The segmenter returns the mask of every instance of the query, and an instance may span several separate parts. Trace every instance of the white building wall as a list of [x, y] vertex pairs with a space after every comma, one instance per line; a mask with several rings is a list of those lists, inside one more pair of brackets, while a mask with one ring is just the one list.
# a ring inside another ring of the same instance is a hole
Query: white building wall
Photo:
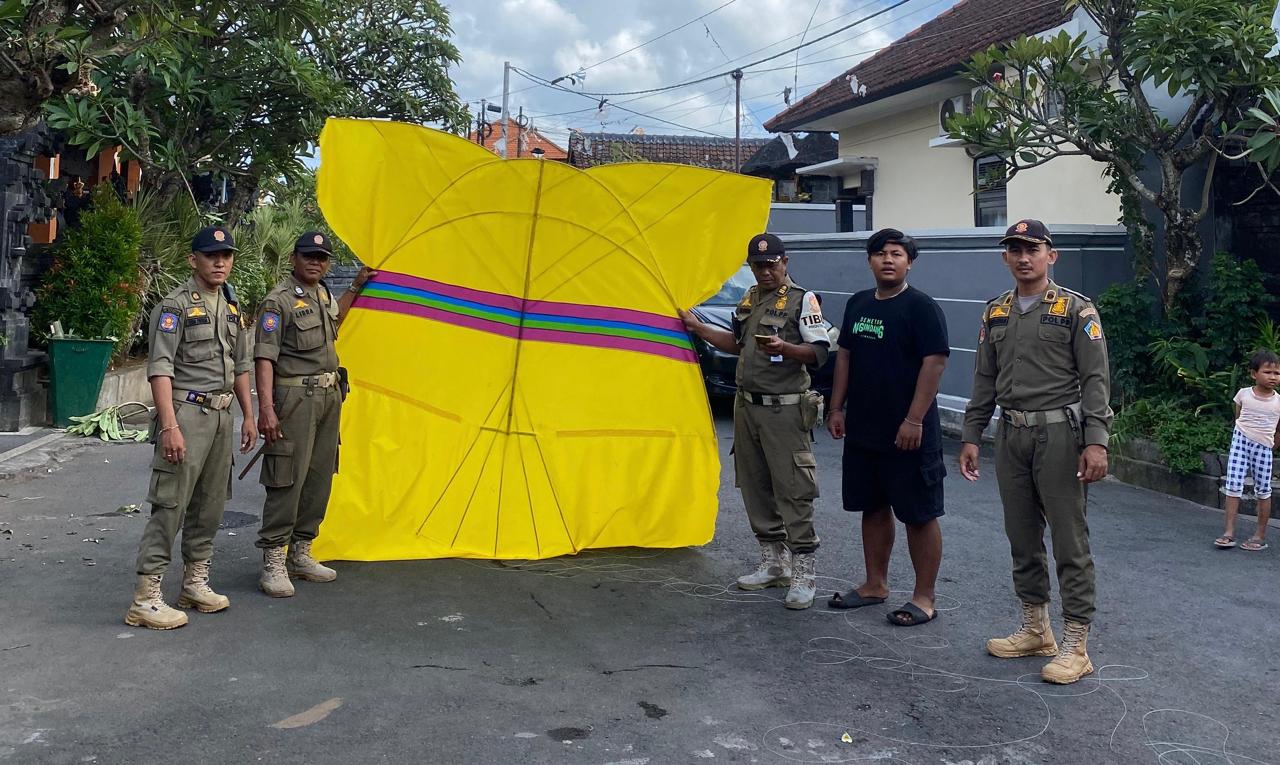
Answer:
[[1107, 193], [1108, 180], [1102, 176], [1105, 165], [1086, 157], [1071, 156], [1057, 158], [1042, 166], [1018, 174], [1008, 183], [1008, 212], [1010, 222], [1025, 218], [1035, 218], [1050, 224], [1082, 224], [1111, 225], [1117, 223], [1120, 215], [1120, 197]]
[[[929, 142], [938, 136], [936, 104], [914, 108], [874, 121], [842, 129], [839, 134], [839, 152], [842, 157], [875, 157], [878, 161], [871, 225], [875, 228], [891, 226], [912, 229], [969, 228], [974, 227], [973, 162], [961, 147], [929, 147]], [[1104, 165], [1085, 157], [1060, 157], [1043, 166], [1019, 173], [1008, 185], [1008, 221], [1034, 217], [1050, 224], [1115, 225], [1119, 216], [1119, 198], [1107, 193], [1108, 182], [1102, 175]], [[845, 177], [845, 188], [857, 187], [858, 177]]]
[[[874, 157], [878, 159], [873, 199], [871, 224], [874, 228], [893, 227], [908, 229], [973, 227], [973, 163], [961, 149], [931, 149], [927, 143], [938, 135], [936, 105], [917, 108], [869, 123], [839, 131], [839, 151], [841, 157]], [[845, 185], [857, 185], [857, 178], [849, 178]]]

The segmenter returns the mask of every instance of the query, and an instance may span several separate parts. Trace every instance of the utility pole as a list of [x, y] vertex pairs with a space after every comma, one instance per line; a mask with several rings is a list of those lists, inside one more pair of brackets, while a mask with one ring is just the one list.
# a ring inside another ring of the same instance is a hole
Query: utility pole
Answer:
[[735, 165], [733, 169], [734, 172], [740, 172], [742, 166], [741, 153], [741, 82], [743, 78], [743, 73], [741, 69], [737, 69], [732, 72], [732, 76], [735, 82], [735, 140], [734, 151]]
[[506, 158], [510, 156], [508, 140], [508, 126], [509, 114], [508, 109], [509, 103], [509, 81], [511, 65], [509, 61], [505, 61], [504, 65], [501, 125], [499, 146], [501, 146], [499, 153], [502, 157]]

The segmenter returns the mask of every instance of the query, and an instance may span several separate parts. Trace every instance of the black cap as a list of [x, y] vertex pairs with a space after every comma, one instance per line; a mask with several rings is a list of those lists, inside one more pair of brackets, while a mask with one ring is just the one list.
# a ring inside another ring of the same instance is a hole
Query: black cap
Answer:
[[331, 244], [329, 238], [321, 232], [315, 231], [310, 231], [302, 234], [296, 241], [294, 250], [299, 253], [323, 253], [327, 255], [332, 255]]
[[203, 252], [208, 253], [224, 251], [238, 252], [231, 234], [227, 228], [219, 226], [211, 226], [200, 230], [193, 238], [191, 248], [193, 252]]
[[998, 242], [1002, 245], [1011, 240], [1019, 240], [1034, 244], [1047, 244], [1052, 246], [1052, 240], [1051, 235], [1044, 223], [1034, 219], [1024, 219], [1009, 227], [1004, 237]]
[[755, 236], [749, 241], [747, 256], [747, 263], [773, 261], [785, 256], [785, 248], [781, 239], [772, 234], [763, 233]]

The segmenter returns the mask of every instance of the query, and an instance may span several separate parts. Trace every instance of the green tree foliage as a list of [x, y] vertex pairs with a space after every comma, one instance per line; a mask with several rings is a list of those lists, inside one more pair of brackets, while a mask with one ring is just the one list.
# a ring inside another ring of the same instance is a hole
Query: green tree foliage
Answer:
[[0, 0], [0, 136], [19, 132], [38, 122], [47, 101], [65, 94], [80, 98], [93, 94], [97, 87], [91, 76], [96, 68], [118, 62], [127, 52], [147, 39], [146, 28], [150, 17], [166, 13], [170, 7], [167, 3], [142, 0], [65, 0], [58, 2], [47, 0]]
[[35, 322], [42, 332], [57, 320], [67, 334], [93, 339], [116, 338], [126, 347], [130, 341], [130, 331], [140, 307], [140, 284], [139, 257], [142, 234], [138, 216], [135, 210], [122, 204], [109, 184], [101, 184], [94, 189], [91, 208], [81, 214], [79, 226], [68, 231], [53, 250], [53, 261], [36, 292]]
[[[1242, 122], [1244, 130], [1257, 130], [1269, 113], [1256, 108], [1267, 89], [1280, 87], [1280, 63], [1263, 55], [1276, 43], [1270, 20], [1275, 4], [1269, 0], [1071, 0], [1069, 5], [1081, 9], [1103, 31], [1100, 45], [1087, 33], [1073, 37], [1064, 32], [1048, 39], [1024, 37], [973, 56], [967, 76], [983, 86], [971, 114], [954, 116], [948, 125], [950, 134], [969, 143], [973, 153], [1004, 156], [1010, 176], [1062, 156], [1086, 156], [1103, 163], [1120, 189], [1158, 210], [1164, 224], [1163, 270], [1156, 274], [1166, 311], [1174, 307], [1179, 293], [1193, 277], [1203, 249], [1197, 226], [1210, 211], [1212, 179], [1220, 156], [1240, 152], [1240, 133], [1224, 130], [1222, 125], [1240, 123], [1247, 113], [1254, 123]], [[1152, 87], [1185, 99], [1177, 115], [1166, 116], [1152, 106]], [[1193, 183], [1187, 172], [1195, 166], [1208, 169], [1204, 180]], [[1159, 178], [1153, 184], [1140, 173], [1148, 160]], [[1270, 138], [1250, 139], [1258, 152], [1273, 144]], [[1265, 163], [1273, 159], [1260, 153], [1254, 160]]]
[[1181, 295], [1175, 309], [1162, 317], [1151, 290], [1144, 283], [1111, 286], [1100, 298], [1098, 304], [1107, 332], [1113, 384], [1113, 403], [1118, 409], [1114, 438], [1119, 442], [1135, 437], [1155, 440], [1169, 465], [1182, 473], [1202, 470], [1200, 452], [1227, 449], [1234, 415], [1232, 400], [1237, 390], [1251, 384], [1246, 365], [1248, 358], [1256, 349], [1280, 347], [1280, 334], [1269, 318], [1266, 309], [1273, 299], [1263, 288], [1260, 269], [1254, 261], [1217, 252], [1206, 277], [1191, 284]]
[[270, 3], [193, 2], [177, 1], [174, 18], [159, 16], [118, 32], [134, 44], [126, 55], [100, 62], [92, 77], [97, 94], [66, 95], [47, 104], [50, 125], [65, 131], [73, 143], [94, 150], [102, 146], [122, 145], [128, 155], [143, 161], [143, 184], [166, 204], [182, 192], [193, 197], [188, 179], [207, 173], [234, 183], [232, 199], [214, 204], [213, 211], [230, 223], [252, 208], [264, 178], [296, 177], [306, 169], [298, 158], [313, 147], [325, 118], [330, 115], [379, 116], [414, 122], [434, 122], [455, 130], [468, 119], [448, 77], [448, 68], [460, 59], [449, 39], [448, 14], [436, 0], [378, 0], [330, 2], [319, 0], [282, 0]]

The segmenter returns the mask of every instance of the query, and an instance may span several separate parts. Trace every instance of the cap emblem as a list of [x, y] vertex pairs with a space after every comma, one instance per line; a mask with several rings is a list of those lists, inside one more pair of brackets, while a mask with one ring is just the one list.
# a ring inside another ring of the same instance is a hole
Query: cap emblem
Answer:
[[1016, 225], [1015, 230], [1019, 233], [1025, 233], [1028, 229], [1028, 225], [1024, 222], [1020, 222]]
[[317, 245], [323, 245], [324, 239], [322, 235], [316, 234], [313, 239], [314, 243]]
[[226, 238], [226, 233], [219, 229], [215, 229], [213, 232], [213, 238], [218, 242], [223, 242]]
[[757, 250], [762, 253], [768, 251], [768, 242], [762, 238], [757, 244]]

